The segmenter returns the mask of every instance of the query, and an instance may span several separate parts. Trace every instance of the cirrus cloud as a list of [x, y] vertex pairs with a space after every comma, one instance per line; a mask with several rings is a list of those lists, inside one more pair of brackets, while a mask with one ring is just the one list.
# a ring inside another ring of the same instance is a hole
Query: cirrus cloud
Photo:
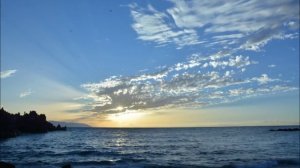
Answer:
[[[189, 1], [181, 0], [172, 0], [170, 8], [159, 11], [149, 4], [147, 7], [141, 7], [136, 4], [130, 4], [131, 13], [134, 23], [131, 25], [138, 35], [138, 39], [146, 41], [150, 41], [155, 43], [159, 46], [170, 44], [175, 44], [178, 49], [188, 46], [205, 43], [206, 46], [217, 45], [233, 46], [237, 48], [257, 51], [269, 41], [273, 39], [289, 38], [289, 30], [297, 30], [299, 27], [299, 1], [293, 0], [264, 1], [256, 0], [249, 1], [239, 0], [220, 1], [216, 0], [193, 0]], [[298, 33], [293, 35], [298, 37]]]
[[17, 72], [17, 70], [4, 70], [6, 71], [1, 71], [1, 76], [0, 74], [1, 79], [7, 78], [12, 76], [13, 74]]
[[22, 98], [26, 97], [32, 94], [33, 92], [30, 90], [26, 90], [28, 91], [23, 91], [25, 92], [20, 93], [19, 97]]

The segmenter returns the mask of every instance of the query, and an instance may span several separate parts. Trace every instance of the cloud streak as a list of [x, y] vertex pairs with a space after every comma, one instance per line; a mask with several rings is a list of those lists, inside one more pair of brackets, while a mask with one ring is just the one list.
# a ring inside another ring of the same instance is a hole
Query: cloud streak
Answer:
[[6, 71], [1, 71], [1, 76], [0, 74], [1, 79], [7, 78], [12, 76], [13, 74], [17, 72], [17, 70], [4, 70]]
[[135, 4], [130, 5], [131, 9], [131, 14], [134, 21], [132, 25], [133, 29], [136, 31], [139, 36], [138, 39], [146, 41], [152, 41], [156, 43], [161, 46], [171, 43], [175, 43], [179, 49], [185, 46], [193, 45], [201, 43], [198, 39], [198, 36], [196, 31], [192, 29], [183, 29], [177, 30], [172, 27], [168, 22], [169, 16], [165, 13], [160, 12], [155, 9], [150, 5], [146, 8], [140, 8]]
[[188, 46], [205, 43], [205, 45], [224, 45], [242, 49], [253, 50], [257, 51], [266, 44], [269, 40], [281, 38], [287, 38], [288, 30], [294, 30], [299, 28], [299, 2], [295, 0], [261, 1], [257, 0], [248, 1], [240, 0], [221, 1], [215, 0], [193, 0], [189, 1], [179, 0], [173, 0], [170, 8], [160, 11], [156, 10], [153, 6], [149, 5], [145, 8], [140, 7], [136, 4], [130, 5], [131, 13], [134, 23], [131, 25], [138, 35], [138, 39], [146, 41], [150, 41], [155, 43], [159, 46], [169, 44], [175, 44], [178, 49]]
[[32, 91], [30, 90], [26, 90], [28, 91], [23, 91], [25, 92], [20, 93], [19, 97], [22, 98], [24, 98], [32, 94]]

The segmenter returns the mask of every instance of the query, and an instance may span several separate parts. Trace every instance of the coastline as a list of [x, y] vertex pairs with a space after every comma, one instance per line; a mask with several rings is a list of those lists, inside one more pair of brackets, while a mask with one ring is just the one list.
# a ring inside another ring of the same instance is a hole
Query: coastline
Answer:
[[46, 133], [52, 131], [64, 131], [68, 128], [64, 127], [62, 127], [59, 125], [55, 126], [51, 123], [47, 121], [46, 116], [47, 115], [41, 114], [37, 114], [37, 112], [35, 111], [30, 111], [29, 113], [25, 113], [21, 116], [20, 113], [16, 114], [12, 114], [6, 111], [2, 108], [0, 110], [0, 139], [5, 139], [15, 137], [25, 133], [29, 133], [33, 134], [40, 133]]

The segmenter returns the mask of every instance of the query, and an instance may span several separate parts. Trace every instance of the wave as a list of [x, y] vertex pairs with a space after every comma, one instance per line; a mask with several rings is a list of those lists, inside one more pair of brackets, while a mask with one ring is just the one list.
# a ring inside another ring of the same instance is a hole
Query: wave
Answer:
[[56, 153], [52, 152], [43, 152], [39, 153], [39, 155], [56, 156], [75, 156], [73, 155], [82, 156], [122, 156], [126, 154], [117, 153], [119, 152], [108, 151], [105, 151], [101, 152], [103, 151], [87, 150], [89, 151], [85, 150], [81, 151], [82, 150], [75, 150], [77, 151], [72, 151]]
[[198, 165], [189, 165], [179, 164], [175, 165], [171, 164], [172, 165], [167, 165], [151, 164], [145, 165], [142, 167], [151, 168], [287, 168], [285, 167], [294, 168], [298, 168], [300, 164], [300, 161], [299, 163], [298, 159], [276, 159], [274, 160], [267, 160], [259, 162], [253, 163], [246, 162], [243, 164], [231, 164], [220, 166], [214, 167], [210, 166]]
[[144, 159], [126, 158], [121, 158], [123, 159], [113, 160], [109, 160], [93, 161], [83, 161], [73, 162], [70, 164], [75, 165], [81, 165], [86, 166], [93, 165], [97, 166], [97, 165], [101, 166], [99, 165], [110, 165], [127, 164], [134, 164], [144, 162], [146, 162], [146, 160]]
[[116, 156], [120, 154], [116, 152], [106, 151], [108, 152], [104, 152], [98, 151], [90, 150], [88, 151], [71, 151], [64, 154], [69, 155], [77, 155], [86, 156], [90, 155], [97, 156], [101, 155], [110, 156]]
[[115, 164], [115, 161], [109, 160], [104, 160], [102, 161], [86, 161], [72, 162], [71, 165], [82, 165], [86, 166], [93, 165], [111, 165]]
[[277, 162], [279, 165], [300, 165], [300, 163], [299, 158], [297, 159], [278, 159]]
[[147, 162], [147, 160], [145, 159], [131, 158], [124, 158], [117, 160], [116, 163], [134, 163]]
[[[93, 167], [120, 167], [151, 168], [288, 168], [298, 168], [300, 164], [298, 160], [296, 159], [278, 159], [266, 160], [252, 163], [250, 162], [245, 161], [244, 163], [238, 164], [230, 164], [221, 166], [211, 167], [213, 166], [195, 165], [180, 164], [162, 163], [154, 163], [148, 160], [144, 159], [133, 158], [127, 157], [129, 158], [124, 158], [113, 160], [101, 160], [83, 161], [85, 160], [80, 161], [70, 162], [71, 165], [78, 167], [84, 167], [88, 168]], [[50, 164], [43, 163], [40, 163], [37, 165], [33, 163], [23, 163], [21, 167], [38, 167], [42, 165], [42, 167], [46, 167]], [[59, 163], [55, 165], [63, 165], [63, 163]]]
[[296, 167], [300, 166], [300, 163], [298, 159], [273, 159], [271, 160], [267, 160], [250, 164], [249, 163], [244, 165], [240, 164], [231, 164], [222, 166], [219, 168], [269, 168], [286, 167], [293, 167], [298, 168]]

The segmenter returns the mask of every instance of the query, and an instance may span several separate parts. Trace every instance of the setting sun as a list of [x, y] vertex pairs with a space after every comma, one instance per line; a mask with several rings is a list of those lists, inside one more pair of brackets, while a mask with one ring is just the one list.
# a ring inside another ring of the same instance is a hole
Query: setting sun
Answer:
[[136, 120], [143, 116], [143, 115], [144, 114], [133, 111], [125, 111], [125, 112], [113, 114], [110, 114], [108, 117], [108, 119], [113, 121], [116, 122], [124, 123]]

